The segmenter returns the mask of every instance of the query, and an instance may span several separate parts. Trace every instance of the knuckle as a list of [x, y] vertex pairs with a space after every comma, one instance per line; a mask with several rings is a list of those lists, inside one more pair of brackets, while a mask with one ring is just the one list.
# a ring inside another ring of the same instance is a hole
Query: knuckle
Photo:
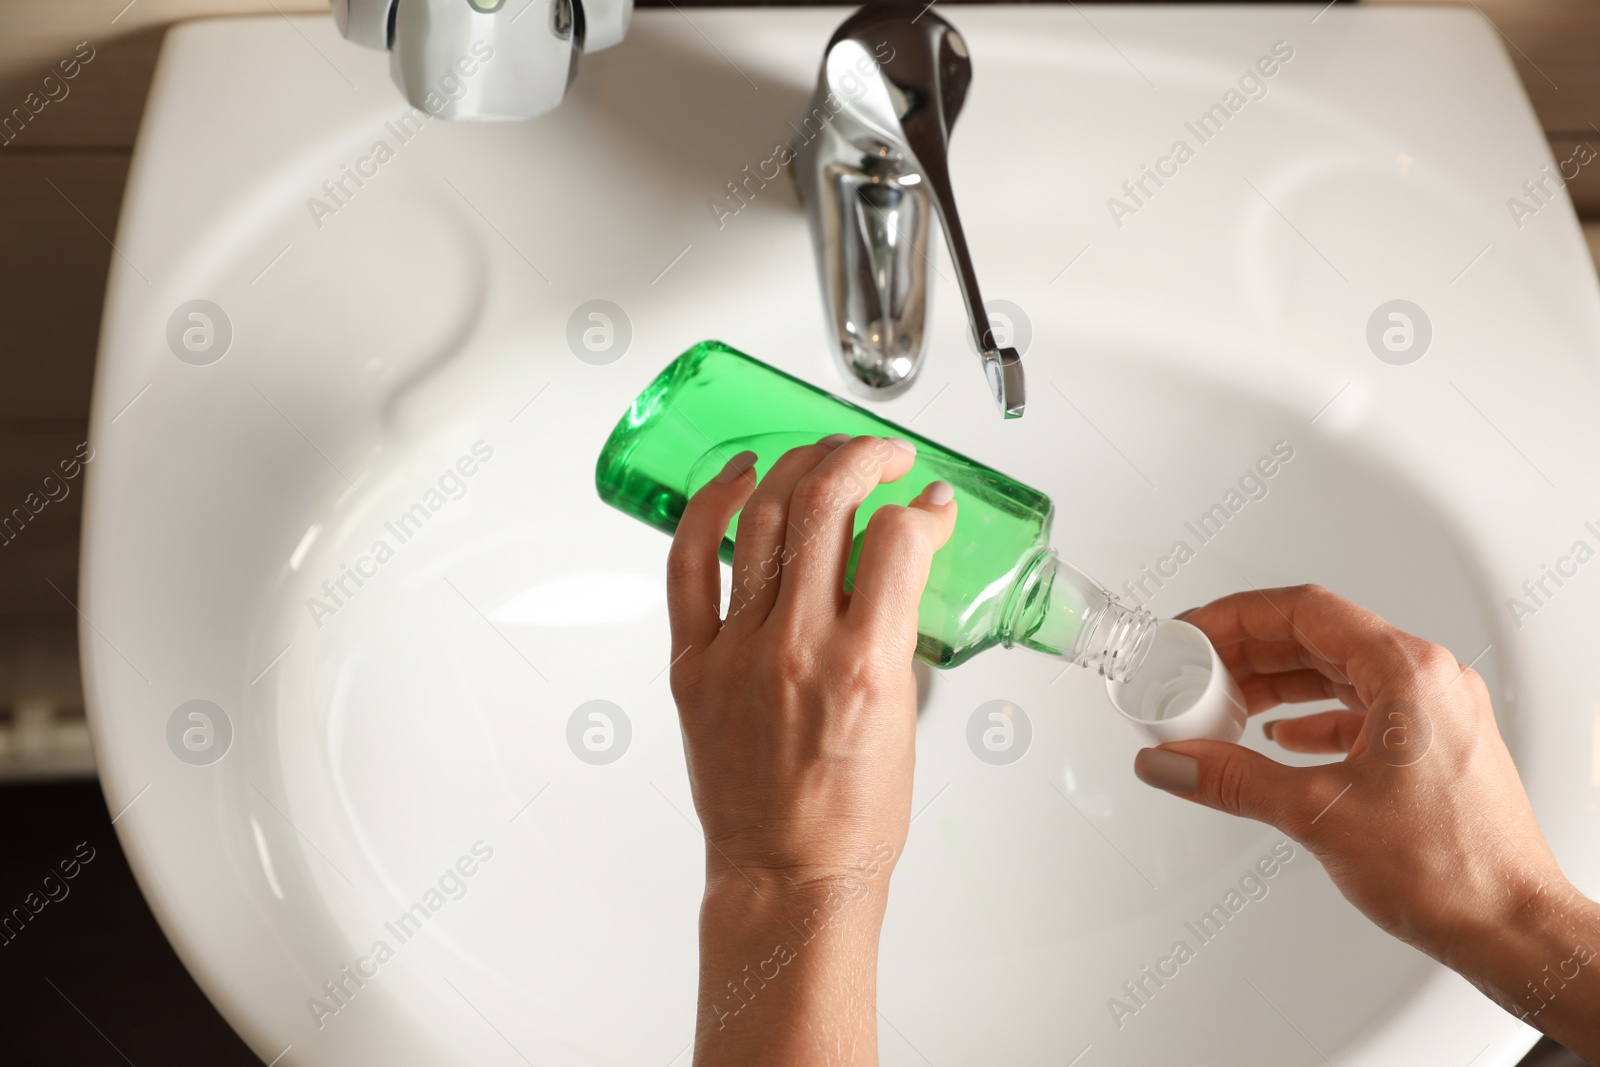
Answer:
[[865, 436], [855, 438], [841, 448], [842, 457], [852, 470], [862, 477], [876, 478], [889, 459], [894, 455], [895, 446], [883, 437]]
[[850, 655], [835, 665], [836, 674], [841, 691], [860, 697], [876, 693], [879, 688], [877, 663], [874, 658], [862, 654]]
[[768, 669], [774, 677], [783, 682], [795, 682], [811, 677], [813, 657], [810, 649], [802, 640], [797, 627], [785, 626], [778, 629], [763, 656]]
[[1473, 668], [1469, 667], [1463, 669], [1457, 683], [1462, 688], [1463, 692], [1476, 700], [1487, 703], [1490, 695], [1487, 684], [1481, 675]]
[[884, 672], [885, 656], [878, 642], [864, 635], [843, 648], [834, 650], [830, 656], [829, 672], [841, 692], [862, 696], [870, 695], [881, 689], [881, 682]]
[[699, 563], [693, 551], [685, 543], [675, 540], [668, 554], [666, 564], [666, 576], [669, 583], [682, 581], [699, 573]]
[[771, 497], [763, 497], [750, 500], [740, 514], [738, 525], [738, 534], [742, 536], [753, 534], [759, 537], [772, 535], [783, 528], [786, 518], [786, 509], [783, 502]]
[[731, 619], [738, 614], [750, 603], [761, 598], [763, 591], [769, 588], [776, 574], [770, 565], [777, 562], [776, 557], [771, 554], [764, 558], [756, 561], [754, 565], [743, 561], [732, 576], [729, 594], [727, 618]]
[[869, 521], [869, 528], [876, 528], [876, 536], [895, 546], [912, 547], [921, 540], [923, 529], [920, 515], [910, 508], [898, 505], [885, 505], [877, 510]]
[[793, 447], [781, 455], [768, 471], [767, 477], [771, 478], [774, 474], [780, 474], [800, 464], [814, 461], [815, 457], [826, 454], [827, 449], [818, 443]]
[[1461, 673], [1461, 666], [1451, 652], [1441, 646], [1412, 637], [1409, 642], [1408, 654], [1417, 678], [1427, 684], [1435, 685], [1452, 681]]
[[671, 666], [669, 673], [669, 686], [676, 702], [680, 705], [691, 703], [699, 697], [703, 683], [703, 673], [696, 657], [685, 656]]
[[818, 468], [801, 479], [794, 491], [791, 510], [794, 515], [801, 518], [830, 516], [853, 502], [856, 495], [846, 473], [837, 469], [826, 469]]
[[1248, 768], [1246, 762], [1235, 753], [1230, 752], [1219, 760], [1215, 761], [1209, 783], [1212, 798], [1217, 808], [1232, 816], [1242, 814], [1248, 779]]

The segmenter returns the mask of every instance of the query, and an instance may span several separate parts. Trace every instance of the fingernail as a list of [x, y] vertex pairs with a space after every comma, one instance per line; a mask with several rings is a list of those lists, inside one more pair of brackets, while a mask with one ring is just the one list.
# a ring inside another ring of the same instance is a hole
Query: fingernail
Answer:
[[1264, 737], [1268, 740], [1272, 740], [1275, 728], [1279, 720], [1264, 722], [1262, 729]]
[[820, 439], [818, 443], [825, 446], [835, 447], [851, 439], [851, 435], [842, 432], [828, 435]]
[[747, 450], [734, 456], [714, 479], [717, 484], [727, 484], [741, 476], [753, 466], [757, 457], [753, 451]]
[[1137, 777], [1147, 785], [1173, 793], [1191, 795], [1197, 790], [1199, 763], [1195, 758], [1183, 754], [1155, 748], [1147, 748], [1139, 751], [1135, 759], [1134, 770]]
[[927, 503], [936, 506], [941, 506], [949, 503], [954, 497], [954, 488], [948, 481], [938, 480], [927, 485], [921, 494], [921, 499]]
[[916, 445], [909, 440], [902, 437], [889, 437], [886, 439], [896, 446], [914, 455], [917, 451]]

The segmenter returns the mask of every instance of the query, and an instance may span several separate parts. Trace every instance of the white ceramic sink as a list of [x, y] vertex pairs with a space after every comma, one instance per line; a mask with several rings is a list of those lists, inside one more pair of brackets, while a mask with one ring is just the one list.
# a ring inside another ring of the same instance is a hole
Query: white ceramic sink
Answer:
[[[189, 969], [262, 1060], [287, 1065], [686, 1064], [693, 1023], [701, 846], [666, 679], [665, 538], [598, 503], [591, 468], [605, 435], [637, 391], [688, 344], [711, 336], [836, 390], [804, 216], [785, 177], [719, 226], [708, 203], [793, 133], [839, 10], [642, 10], [625, 45], [589, 60], [562, 109], [527, 126], [426, 125], [403, 145], [388, 126], [406, 111], [378, 55], [346, 45], [327, 18], [214, 20], [170, 32], [148, 108], [118, 234], [95, 393], [82, 607], [91, 719], [107, 801], [146, 896]], [[1600, 300], [1566, 199], [1515, 224], [1505, 203], [1551, 159], [1494, 31], [1470, 11], [1250, 8], [950, 8], [973, 53], [976, 79], [952, 141], [954, 181], [986, 293], [1027, 313], [1028, 415], [1002, 424], [985, 389], [941, 251], [932, 348], [921, 383], [882, 412], [1051, 493], [1062, 554], [1115, 588], [1186, 540], [1199, 549], [1148, 602], [1167, 615], [1234, 589], [1318, 580], [1449, 648], [1484, 673], [1545, 829], [1572, 877], [1600, 892], [1600, 710], [1592, 670], [1600, 570], [1583, 569], [1521, 621], [1505, 603], [1599, 523]], [[1513, 1065], [1534, 1036], [1458, 978], [1367, 925], [1302, 850], [1206, 945], [1189, 931], [1282, 837], [1149, 791], [1130, 774], [1139, 739], [1108, 709], [1099, 679], [1023, 652], [994, 652], [932, 681], [919, 725], [916, 812], [883, 937], [880, 1041], [884, 1064]], [[980, 761], [965, 740], [972, 711], [998, 698], [1026, 709], [1032, 747], [1009, 766]], [[1433, 337], [1421, 360], [1396, 365], [1368, 349], [1368, 318], [1395, 298], [1424, 308]], [[632, 343], [605, 366], [577, 359], [566, 340], [573, 311], [597, 298], [625, 309]], [[624, 709], [632, 742], [615, 762], [592, 766], [568, 747], [568, 720], [592, 699]], [[1294, 457], [1204, 546], [1186, 529], [1280, 441]], [[1281, 40], [1294, 56], [1204, 145], [1185, 129]], [[1182, 939], [1197, 955], [1119, 1027], [1107, 1002]], [[1196, 151], [1118, 227], [1106, 202], [1182, 138]], [[192, 299], [223, 309], [231, 343], [179, 314], [197, 352], [168, 346], [169, 318]], [[348, 565], [367, 573], [330, 614], [307, 607]], [[387, 526], [418, 503], [439, 505], [404, 543]], [[348, 166], [369, 174], [335, 206], [321, 189]], [[187, 718], [195, 699], [219, 706], [232, 730], [223, 755], [220, 725]], [[419, 902], [429, 917], [403, 944], [389, 924]]]

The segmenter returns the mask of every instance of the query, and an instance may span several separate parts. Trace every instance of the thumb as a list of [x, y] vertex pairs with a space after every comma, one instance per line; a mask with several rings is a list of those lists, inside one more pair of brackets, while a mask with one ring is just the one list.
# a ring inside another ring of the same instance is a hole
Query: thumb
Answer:
[[1255, 819], [1290, 833], [1289, 823], [1300, 823], [1296, 817], [1326, 788], [1324, 767], [1295, 768], [1275, 761], [1251, 749], [1226, 742], [1197, 740], [1174, 743], [1138, 751], [1133, 770], [1141, 781], [1224, 813]]

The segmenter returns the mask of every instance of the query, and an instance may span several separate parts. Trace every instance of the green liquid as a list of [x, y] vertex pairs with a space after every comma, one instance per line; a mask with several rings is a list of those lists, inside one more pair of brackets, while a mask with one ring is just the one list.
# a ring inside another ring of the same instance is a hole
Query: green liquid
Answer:
[[[952, 667], [997, 644], [1016, 644], [1083, 662], [1089, 632], [1099, 629], [1102, 642], [1116, 627], [1100, 626], [1106, 605], [1116, 603], [1105, 590], [1059, 560], [1046, 548], [1054, 509], [1049, 496], [716, 341], [698, 343], [668, 366], [638, 397], [607, 440], [596, 467], [596, 486], [603, 501], [665, 532], [674, 532], [689, 496], [718, 473], [729, 458], [747, 449], [757, 454], [756, 471], [761, 477], [784, 452], [833, 433], [905, 437], [918, 446], [912, 471], [895, 482], [878, 486], [862, 503], [855, 518], [855, 545], [847, 576], [852, 576], [863, 532], [873, 511], [882, 504], [908, 504], [930, 481], [944, 479], [954, 487], [959, 516], [951, 539], [934, 555], [929, 580], [920, 604], [917, 657], [939, 667]], [[721, 545], [721, 558], [731, 562], [737, 520]]]

